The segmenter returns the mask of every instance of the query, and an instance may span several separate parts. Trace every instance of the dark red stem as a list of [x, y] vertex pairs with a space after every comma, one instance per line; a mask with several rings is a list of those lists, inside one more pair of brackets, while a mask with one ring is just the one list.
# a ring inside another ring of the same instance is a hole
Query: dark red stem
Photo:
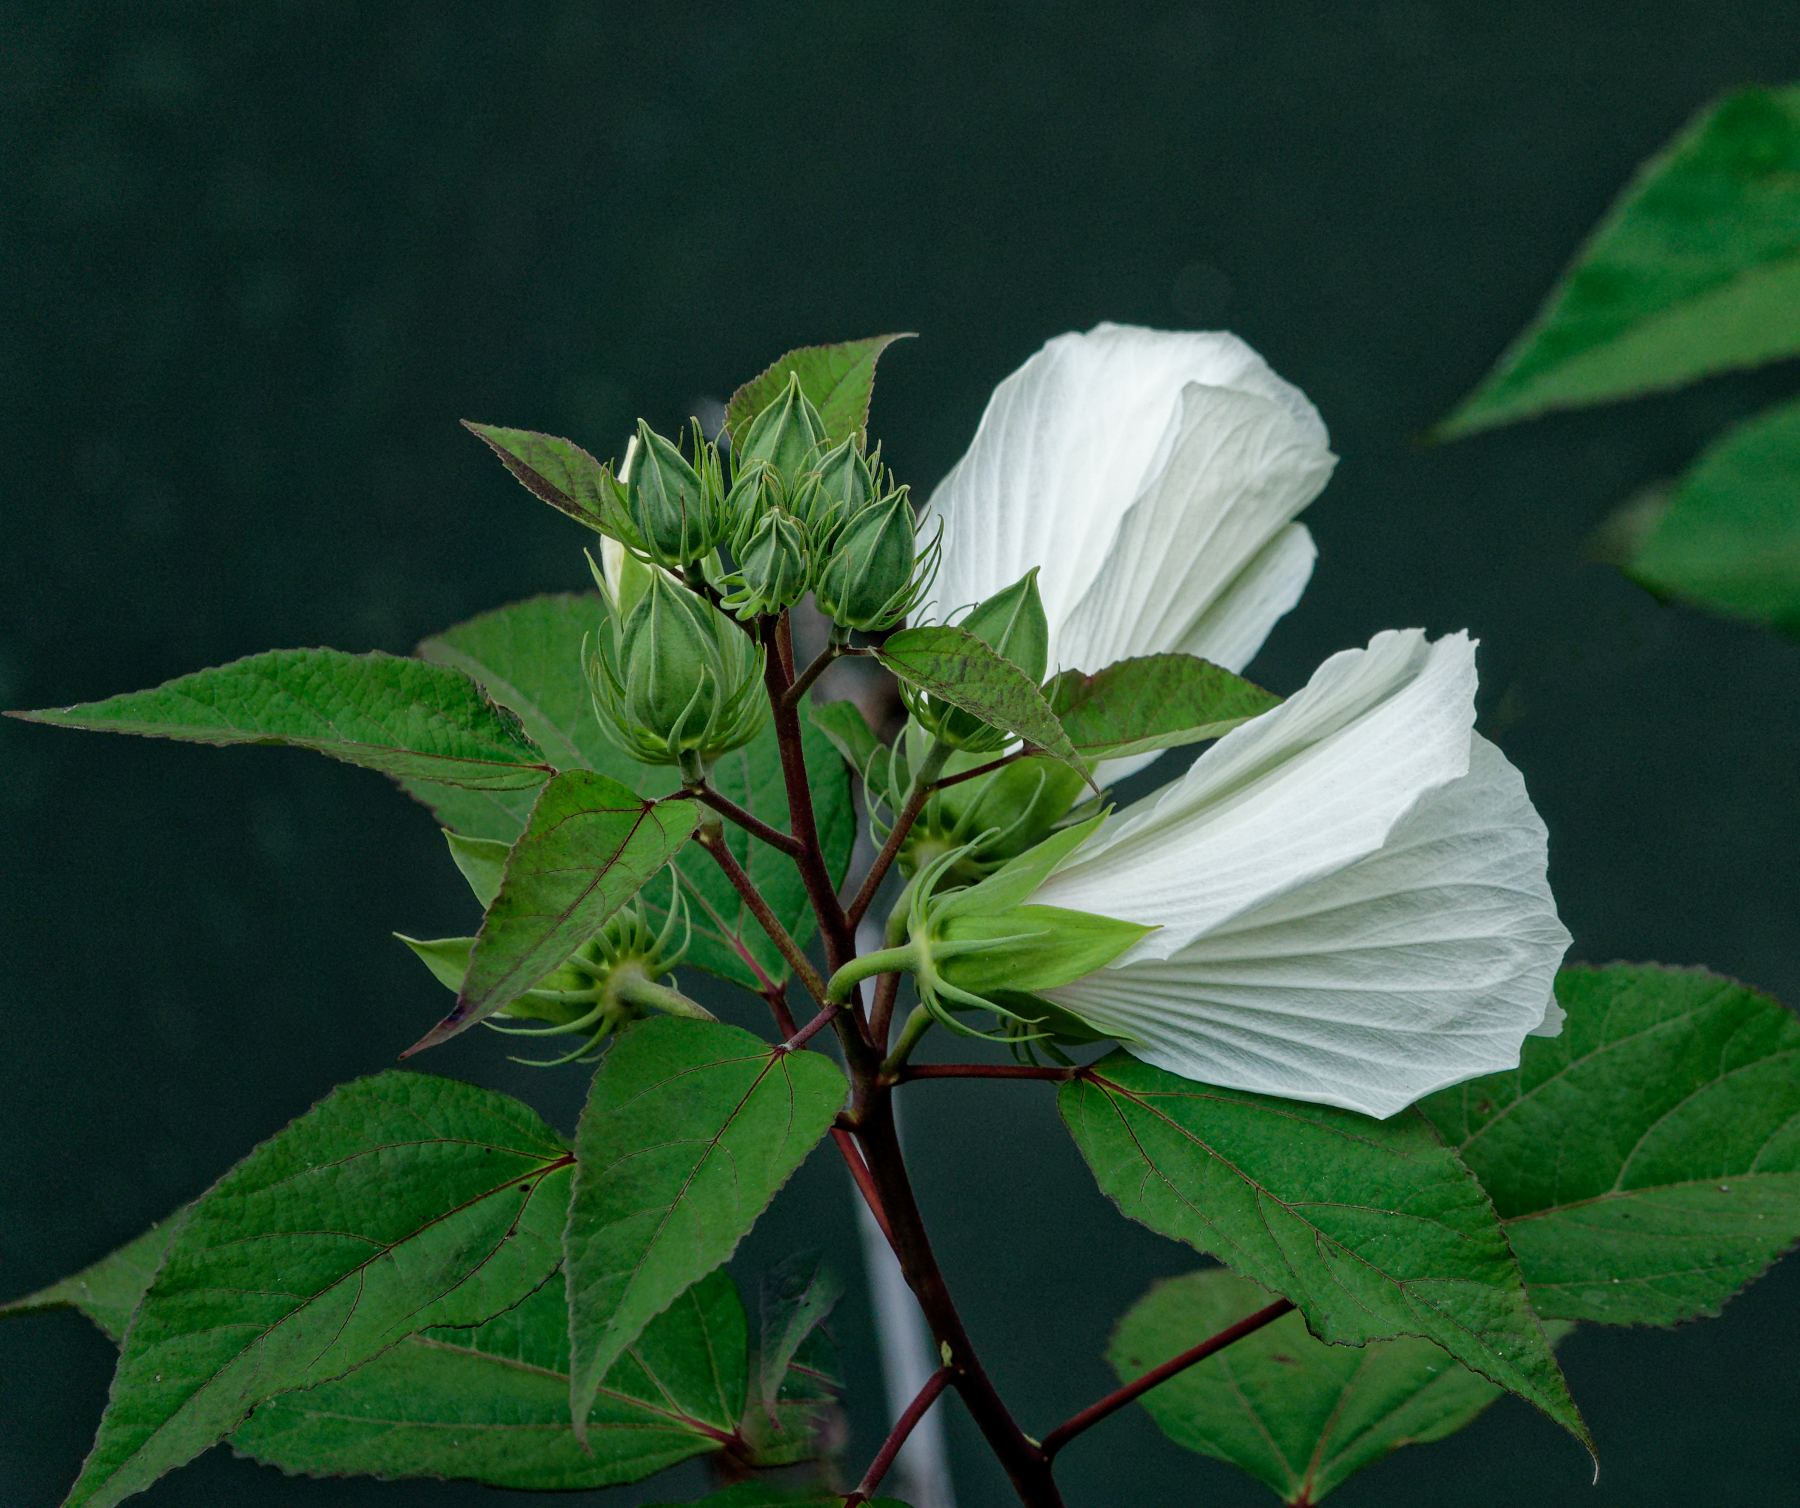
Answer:
[[1253, 1314], [1144, 1374], [1136, 1380], [1093, 1404], [1051, 1432], [1042, 1443], [1042, 1452], [1047, 1460], [1053, 1458], [1070, 1440], [1175, 1375], [1279, 1318], [1295, 1307], [1289, 1300], [1282, 1299]]
[[901, 1083], [919, 1079], [947, 1078], [1018, 1079], [1064, 1082], [1080, 1076], [1080, 1068], [1042, 1067], [1031, 1065], [996, 1065], [961, 1063], [945, 1064], [905, 1065], [892, 1078], [892, 1082]]
[[825, 983], [767, 904], [731, 853], [720, 828], [715, 823], [710, 829], [703, 824], [697, 835], [698, 841], [712, 855], [756, 919], [780, 951], [790, 967], [821, 1006], [825, 1004]]
[[792, 857], [798, 857], [803, 847], [798, 840], [760, 820], [750, 812], [710, 786], [702, 786], [694, 790], [695, 797], [764, 843]]
[[899, 1418], [859, 1485], [845, 1500], [845, 1508], [853, 1508], [868, 1501], [873, 1495], [916, 1425], [953, 1379], [953, 1369], [947, 1366], [933, 1373]]

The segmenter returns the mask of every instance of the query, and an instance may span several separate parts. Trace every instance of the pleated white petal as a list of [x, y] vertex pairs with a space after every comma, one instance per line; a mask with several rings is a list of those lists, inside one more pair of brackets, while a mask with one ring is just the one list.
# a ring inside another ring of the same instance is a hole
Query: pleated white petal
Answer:
[[[924, 621], [942, 621], [1010, 584], [1035, 565], [1051, 634], [1053, 666], [1071, 664], [1056, 648], [1058, 632], [1099, 574], [1126, 512], [1157, 479], [1182, 440], [1186, 386], [1256, 396], [1284, 411], [1290, 430], [1310, 434], [1314, 451], [1327, 455], [1325, 428], [1303, 393], [1275, 375], [1248, 345], [1228, 334], [1163, 332], [1104, 324], [1087, 333], [1054, 338], [996, 388], [969, 450], [935, 490], [925, 510], [924, 530], [944, 522], [943, 562]], [[1166, 513], [1183, 500], [1172, 489], [1164, 500]], [[1247, 554], [1226, 575], [1243, 568]]]
[[1322, 490], [1335, 463], [1317, 423], [1299, 417], [1288, 406], [1258, 394], [1190, 384], [1183, 391], [1180, 424], [1169, 458], [1123, 517], [1098, 572], [1060, 627], [1053, 650], [1060, 665], [1092, 671], [1133, 656], [1174, 650], [1196, 637], [1196, 629], [1214, 614], [1232, 626], [1231, 643], [1211, 630], [1197, 636], [1230, 651], [1229, 669], [1241, 670], [1310, 576], [1310, 557], [1298, 583], [1288, 579], [1298, 554], [1277, 551], [1280, 585], [1293, 593], [1267, 589], [1267, 562], [1243, 584], [1258, 611], [1238, 602], [1240, 579], [1290, 521]]
[[1220, 738], [1180, 779], [1114, 816], [1036, 891], [1035, 901], [1157, 926], [1122, 956], [1121, 962], [1167, 958], [1200, 936], [1379, 850], [1398, 821], [1428, 792], [1467, 773], [1475, 687], [1474, 644], [1462, 633], [1429, 644], [1421, 630], [1378, 633], [1367, 648], [1335, 654], [1288, 702]]
[[1468, 734], [1469, 773], [1429, 791], [1372, 855], [1283, 894], [1190, 942], [1170, 957], [1110, 966], [1047, 995], [1102, 1030], [1117, 1035], [1134, 1055], [1186, 1078], [1388, 1116], [1437, 1088], [1516, 1066], [1526, 1033], [1553, 1034], [1561, 1022], [1550, 989], [1569, 936], [1558, 920], [1546, 878], [1546, 834], [1516, 770], [1486, 741]]

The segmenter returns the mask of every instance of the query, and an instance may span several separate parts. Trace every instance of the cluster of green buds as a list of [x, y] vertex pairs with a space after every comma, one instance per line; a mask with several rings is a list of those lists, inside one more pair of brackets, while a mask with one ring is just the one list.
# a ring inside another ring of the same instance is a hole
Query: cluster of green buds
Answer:
[[722, 468], [717, 448], [703, 437], [696, 421], [692, 430], [693, 463], [686, 458], [680, 444], [655, 433], [641, 419], [618, 475], [602, 472], [603, 515], [607, 533], [624, 544], [642, 560], [676, 571], [708, 557], [728, 534]]

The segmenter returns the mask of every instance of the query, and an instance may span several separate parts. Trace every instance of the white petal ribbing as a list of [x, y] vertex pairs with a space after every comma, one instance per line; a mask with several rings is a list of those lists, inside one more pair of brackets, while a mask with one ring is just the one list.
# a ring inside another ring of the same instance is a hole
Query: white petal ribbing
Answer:
[[[1197, 637], [1202, 646], [1187, 650], [1236, 671], [1254, 654], [1272, 623], [1296, 601], [1311, 571], [1312, 551], [1289, 548], [1263, 560], [1265, 548], [1321, 490], [1335, 463], [1315, 424], [1297, 417], [1289, 406], [1257, 394], [1191, 384], [1184, 389], [1178, 436], [1165, 464], [1122, 517], [1098, 572], [1060, 627], [1054, 650], [1062, 664], [1092, 671], [1134, 655], [1186, 648]], [[1219, 633], [1215, 623], [1196, 635], [1203, 618], [1216, 616], [1256, 625], [1254, 635]], [[1233, 588], [1254, 562], [1262, 567], [1242, 595]], [[1283, 568], [1275, 582], [1267, 585], [1260, 579], [1272, 565]]]
[[[1323, 465], [1315, 487], [1283, 517], [1271, 517], [1260, 539], [1241, 541], [1235, 560], [1219, 562], [1212, 591], [1229, 590], [1269, 539], [1323, 484], [1331, 463], [1324, 426], [1302, 393], [1275, 375], [1244, 342], [1224, 333], [1171, 333], [1104, 324], [1087, 333], [1056, 337], [997, 387], [968, 452], [932, 494], [923, 527], [944, 521], [943, 561], [928, 618], [940, 622], [1040, 567], [1039, 586], [1050, 628], [1052, 666], [1078, 664], [1058, 647], [1059, 631], [1100, 574], [1128, 510], [1150, 491], [1178, 453], [1187, 455], [1186, 490], [1171, 483], [1159, 499], [1158, 517], [1181, 519], [1185, 538], [1207, 538], [1219, 525], [1201, 515], [1229, 508], [1241, 471], [1208, 478], [1192, 464], [1207, 450], [1206, 432], [1221, 455], [1230, 455], [1208, 406], [1248, 396], [1280, 412], [1282, 433], [1306, 440], [1264, 446], [1270, 456], [1306, 449], [1308, 475]], [[1190, 590], [1176, 615], [1184, 629], [1215, 606], [1212, 596]], [[1126, 655], [1176, 650], [1176, 642], [1144, 642], [1124, 650]], [[1284, 606], [1250, 636], [1240, 622], [1236, 638], [1260, 643]], [[1304, 582], [1290, 580], [1297, 554], [1286, 554], [1288, 606]], [[1260, 599], [1266, 612], [1284, 598], [1283, 591], [1265, 591]], [[1240, 442], [1236, 450], [1245, 458], [1257, 447]], [[1197, 397], [1183, 397], [1190, 384], [1201, 385]]]
[[1157, 926], [1119, 960], [1166, 959], [1203, 934], [1376, 851], [1422, 795], [1467, 773], [1475, 687], [1474, 644], [1462, 633], [1429, 644], [1420, 630], [1379, 633], [1365, 650], [1346, 651], [1327, 659], [1303, 689], [1278, 708], [1229, 733], [1197, 760], [1182, 778], [1114, 816], [1037, 890], [1034, 901]]
[[1546, 878], [1546, 834], [1517, 772], [1492, 745], [1472, 735], [1467, 776], [1430, 790], [1376, 851], [1357, 863], [1294, 889], [1190, 942], [1167, 959], [1110, 966], [1047, 995], [1087, 1021], [1119, 1037], [1134, 1055], [1182, 1076], [1229, 1087], [1341, 1106], [1384, 1118], [1438, 1088], [1517, 1065], [1524, 1035], [1555, 1033], [1552, 980], [1570, 937], [1558, 921]]

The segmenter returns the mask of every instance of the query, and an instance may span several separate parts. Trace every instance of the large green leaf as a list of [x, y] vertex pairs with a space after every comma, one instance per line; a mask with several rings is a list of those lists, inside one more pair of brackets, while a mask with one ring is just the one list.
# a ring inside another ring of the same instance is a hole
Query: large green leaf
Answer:
[[1800, 88], [1739, 90], [1706, 109], [1667, 149], [1644, 165], [1572, 264], [1533, 323], [1504, 355], [1489, 378], [1438, 430], [1446, 438], [1500, 425], [1550, 409], [1599, 402], [1684, 383], [1711, 373], [1757, 364], [1800, 351]]
[[788, 1177], [830, 1127], [845, 1098], [844, 1076], [832, 1061], [813, 1051], [786, 1053], [733, 1026], [662, 1017], [640, 1022], [624, 1029], [596, 1072], [576, 1135], [577, 1170], [564, 1245], [573, 1346], [572, 1413], [582, 1419], [605, 1373], [648, 1323], [681, 1292], [727, 1258]]
[[789, 352], [735, 391], [727, 406], [726, 428], [733, 437], [740, 434], [758, 414], [786, 388], [790, 373], [798, 376], [801, 390], [817, 409], [833, 444], [854, 434], [865, 440], [876, 363], [887, 346], [909, 334], [890, 334], [835, 344], [803, 347]]
[[1061, 1088], [1058, 1106], [1102, 1188], [1128, 1216], [1224, 1261], [1238, 1273], [1292, 1300], [1320, 1340], [1344, 1345], [1411, 1334], [1435, 1341], [1471, 1369], [1529, 1400], [1587, 1444], [1590, 1440], [1527, 1298], [1524, 1284], [1488, 1197], [1415, 1109], [1380, 1122], [1349, 1111], [1197, 1084], [1115, 1051]]
[[1075, 749], [1087, 758], [1120, 757], [1216, 738], [1246, 720], [1279, 705], [1281, 698], [1226, 670], [1198, 657], [1180, 654], [1162, 654], [1120, 661], [1091, 676], [1074, 670], [1062, 673], [1046, 689], [1047, 698]]
[[1502, 1217], [1539, 1313], [1550, 1317], [1664, 1325], [1717, 1313], [1722, 1303], [1800, 1239], [1800, 1021], [1768, 995], [1702, 970], [1616, 965], [1561, 970], [1555, 988], [1568, 1019], [1557, 1038], [1526, 1038], [1519, 1070], [1485, 1077], [1430, 1096], [1420, 1106], [1486, 1187]]
[[490, 446], [510, 472], [534, 495], [597, 532], [607, 532], [603, 468], [589, 453], [571, 441], [543, 433], [481, 424], [465, 420], [464, 426]]
[[162, 1260], [186, 1211], [180, 1211], [81, 1271], [33, 1293], [0, 1306], [0, 1317], [56, 1308], [76, 1308], [116, 1344], [122, 1340], [131, 1317]]
[[1740, 425], [1706, 451], [1675, 487], [1657, 490], [1621, 510], [1604, 530], [1609, 556], [1631, 576], [1650, 590], [1800, 635], [1800, 404], [1799, 400], [1775, 407]]
[[194, 1204], [178, 1230], [127, 1331], [107, 1410], [69, 1505], [110, 1506], [224, 1438], [263, 1399], [340, 1375], [421, 1328], [482, 1323], [521, 1301], [555, 1269], [572, 1157], [554, 1131], [527, 1107], [503, 1095], [439, 1078], [393, 1071], [342, 1087], [257, 1149]]
[[1037, 684], [978, 637], [955, 626], [934, 625], [900, 630], [873, 652], [876, 658], [903, 682], [953, 704], [993, 727], [1013, 734], [1086, 775], [1086, 768]]
[[511, 713], [493, 703], [470, 678], [453, 670], [380, 653], [357, 655], [326, 649], [272, 651], [174, 679], [156, 688], [71, 707], [9, 714], [29, 721], [219, 745], [255, 743], [297, 745], [392, 775], [488, 791], [530, 790], [554, 771]]
[[697, 823], [697, 804], [686, 800], [649, 804], [612, 779], [583, 769], [560, 773], [543, 788], [527, 829], [509, 854], [499, 893], [490, 906], [469, 956], [469, 967], [454, 1009], [407, 1053], [438, 1044], [497, 1011], [535, 985], [599, 932], [605, 921], [672, 859]]
[[408, 1338], [342, 1378], [262, 1403], [231, 1439], [237, 1451], [290, 1473], [470, 1479], [499, 1487], [539, 1491], [593, 1489], [642, 1479], [681, 1460], [733, 1441], [746, 1396], [746, 1326], [742, 1303], [730, 1276], [720, 1270], [703, 1279], [658, 1316], [608, 1372], [587, 1423], [587, 1450], [576, 1442], [569, 1412], [567, 1300], [559, 1273], [517, 1307], [474, 1329], [436, 1329]]
[[[601, 732], [581, 665], [582, 643], [601, 621], [595, 596], [566, 594], [535, 598], [484, 614], [421, 644], [422, 657], [462, 670], [483, 684], [496, 701], [513, 711], [560, 768], [590, 768], [631, 787], [640, 797], [655, 798], [676, 789], [680, 779], [672, 767], [641, 765], [622, 754]], [[694, 939], [686, 962], [754, 990], [759, 984], [739, 950], [747, 951], [765, 974], [780, 982], [788, 968], [708, 853], [690, 847], [676, 861], [692, 896]], [[775, 732], [768, 723], [750, 744], [721, 758], [712, 772], [714, 786], [770, 825], [787, 831], [788, 811]], [[830, 756], [825, 738], [807, 722], [803, 734], [820, 839], [834, 882], [843, 880], [855, 835], [855, 818], [847, 779]], [[731, 849], [788, 930], [803, 944], [815, 926], [803, 883], [791, 859], [728, 825]], [[448, 825], [471, 836], [512, 842], [523, 830], [529, 806], [417, 782], [408, 787]]]
[[[1439, 1346], [1415, 1337], [1371, 1342], [1361, 1347], [1328, 1346], [1312, 1338], [1298, 1312], [1291, 1312], [1153, 1388], [1140, 1400], [1166, 1436], [1187, 1449], [1231, 1463], [1255, 1476], [1291, 1505], [1315, 1505], [1354, 1473], [1406, 1445], [1433, 1442], [1461, 1429], [1504, 1391], [1458, 1364]], [[1123, 1317], [1110, 1345], [1107, 1359], [1126, 1384], [1268, 1305], [1269, 1291], [1217, 1268], [1161, 1283]], [[1553, 1339], [1571, 1327], [1549, 1326]]]

